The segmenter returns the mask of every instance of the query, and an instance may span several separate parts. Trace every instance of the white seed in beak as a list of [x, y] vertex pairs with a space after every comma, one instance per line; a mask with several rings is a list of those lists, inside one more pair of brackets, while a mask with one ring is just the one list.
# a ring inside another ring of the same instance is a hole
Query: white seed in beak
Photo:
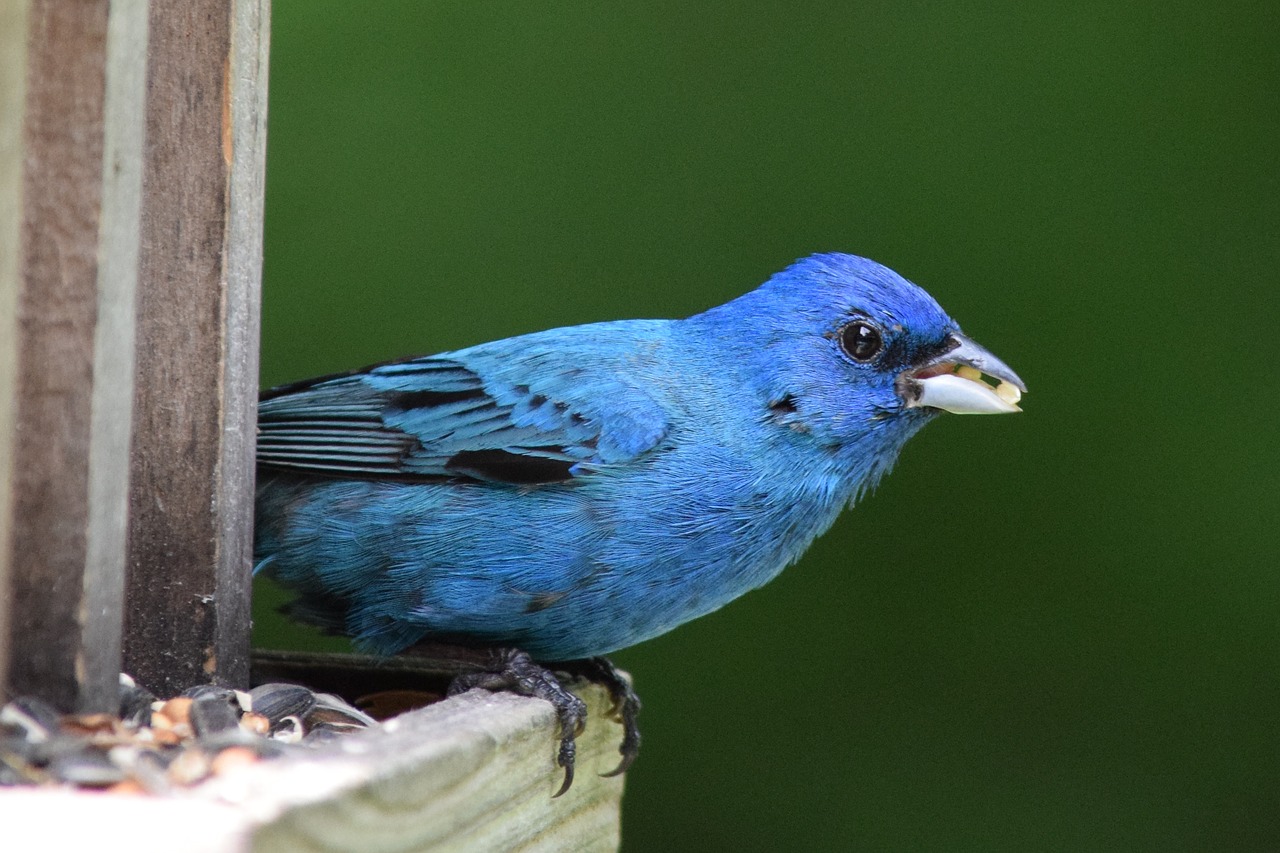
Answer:
[[1003, 381], [995, 388], [995, 393], [1003, 400], [1011, 405], [1015, 405], [1020, 401], [1021, 395], [1021, 391], [1011, 383]]
[[985, 382], [968, 379], [958, 374], [941, 374], [917, 380], [919, 391], [917, 397], [906, 405], [932, 407], [959, 414], [987, 414], [1012, 413], [1020, 411], [1018, 407], [998, 394], [995, 388]]

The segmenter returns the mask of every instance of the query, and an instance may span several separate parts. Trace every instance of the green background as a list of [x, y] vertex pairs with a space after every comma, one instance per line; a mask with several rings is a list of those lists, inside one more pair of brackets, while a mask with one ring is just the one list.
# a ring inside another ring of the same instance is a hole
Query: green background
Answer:
[[[1277, 563], [1277, 321], [1280, 7], [1273, 3], [519, 3], [274, 0], [262, 382], [266, 385], [559, 325], [615, 318], [685, 316], [744, 292], [801, 254], [836, 249], [874, 257], [928, 288], [969, 333], [1016, 368], [1031, 386], [1020, 417], [942, 419], [911, 442], [892, 477], [774, 583], [710, 617], [616, 656], [644, 697], [644, 753], [626, 780], [625, 850], [1280, 850], [1280, 572]], [[273, 617], [268, 589], [257, 606], [258, 644], [307, 646], [313, 639]]]

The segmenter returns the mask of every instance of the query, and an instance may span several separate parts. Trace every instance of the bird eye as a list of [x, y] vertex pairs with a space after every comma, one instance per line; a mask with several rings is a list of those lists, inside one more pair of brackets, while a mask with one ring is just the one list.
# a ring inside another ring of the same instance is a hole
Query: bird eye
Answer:
[[877, 327], [865, 320], [858, 320], [845, 325], [840, 331], [840, 343], [845, 353], [856, 361], [867, 362], [875, 358], [884, 348], [883, 336]]

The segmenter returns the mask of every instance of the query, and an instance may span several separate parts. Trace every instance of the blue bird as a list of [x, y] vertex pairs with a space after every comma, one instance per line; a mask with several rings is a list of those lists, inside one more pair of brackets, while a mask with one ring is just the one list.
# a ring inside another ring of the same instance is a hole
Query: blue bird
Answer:
[[551, 670], [587, 674], [609, 685], [626, 732], [620, 773], [636, 755], [638, 700], [603, 655], [652, 638], [718, 608], [775, 577], [888, 471], [906, 441], [939, 413], [1014, 413], [1025, 385], [1008, 366], [972, 341], [925, 291], [872, 260], [833, 252], [800, 260], [750, 293], [687, 319], [606, 322], [545, 331], [276, 388], [263, 394], [259, 414], [256, 558], [260, 569], [296, 593], [293, 615], [353, 638], [358, 647], [386, 656], [429, 642], [490, 651], [454, 687], [511, 688], [552, 701], [560, 715], [560, 753], [566, 790], [572, 779], [573, 738], [586, 719], [580, 701], [562, 688]]

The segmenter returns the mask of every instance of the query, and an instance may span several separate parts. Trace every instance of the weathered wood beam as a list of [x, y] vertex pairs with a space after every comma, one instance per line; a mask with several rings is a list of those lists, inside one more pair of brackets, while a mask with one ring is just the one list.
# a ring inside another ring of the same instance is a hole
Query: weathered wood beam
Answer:
[[145, 0], [62, 2], [58, 0], [5, 0], [0, 6], [0, 338], [0, 679], [7, 694], [34, 693], [66, 709], [104, 710], [115, 706], [119, 670], [136, 282], [146, 32]]
[[269, 0], [150, 0], [146, 131], [136, 394], [134, 405], [125, 652], [125, 669], [156, 693], [167, 695], [208, 680], [242, 687], [248, 682], [249, 600], [258, 354]]
[[22, 280], [19, 260], [21, 224], [22, 130], [25, 111], [25, 82], [27, 1], [0, 3], [0, 689], [10, 689], [10, 668], [12, 635], [15, 623], [13, 592], [13, 565], [14, 501], [19, 342], [18, 338], [17, 305]]
[[476, 690], [397, 717], [377, 729], [344, 735], [313, 750], [300, 748], [292, 755], [234, 769], [179, 795], [152, 797], [115, 796], [48, 787], [0, 790], [7, 838], [38, 837], [48, 850], [93, 850], [105, 839], [134, 839], [141, 830], [185, 851], [381, 851], [385, 852], [523, 850], [617, 851], [620, 841], [621, 777], [602, 777], [617, 764], [621, 727], [607, 717], [608, 692], [596, 685], [580, 685], [575, 690], [587, 703], [591, 719], [579, 740], [578, 772], [571, 790], [555, 799], [563, 775], [553, 762], [556, 726], [553, 708], [543, 701]]

